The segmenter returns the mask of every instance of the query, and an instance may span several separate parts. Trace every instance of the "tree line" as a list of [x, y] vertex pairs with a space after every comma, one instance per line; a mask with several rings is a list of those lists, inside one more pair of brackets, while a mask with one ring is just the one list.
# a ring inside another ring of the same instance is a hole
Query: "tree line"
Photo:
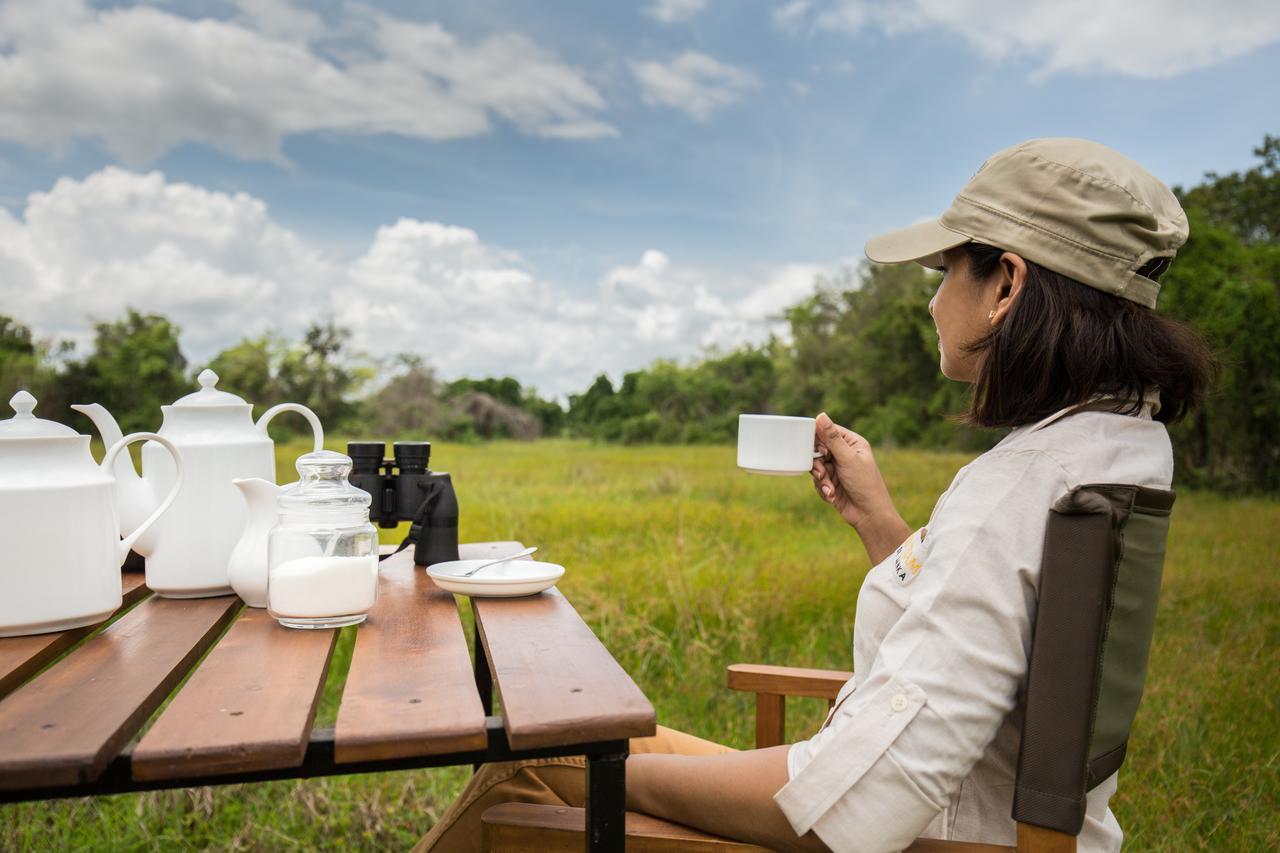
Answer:
[[[706, 353], [688, 364], [663, 359], [613, 382], [603, 374], [565, 406], [510, 377], [440, 379], [420, 355], [404, 354], [378, 364], [350, 351], [350, 332], [332, 320], [312, 324], [296, 342], [272, 335], [244, 339], [203, 365], [191, 366], [179, 348], [179, 329], [165, 317], [128, 310], [123, 318], [95, 324], [92, 347], [82, 355], [68, 344], [38, 340], [18, 319], [0, 316], [0, 391], [27, 387], [41, 399], [39, 415], [75, 422], [69, 403], [95, 401], [108, 404], [126, 430], [156, 428], [160, 407], [195, 389], [193, 374], [206, 365], [220, 374], [219, 386], [263, 407], [286, 401], [306, 403], [335, 434], [393, 439], [411, 437], [459, 440], [567, 435], [620, 443], [700, 443], [733, 441], [739, 412], [810, 414], [825, 410], [878, 445], [980, 450], [996, 442], [1000, 434], [972, 429], [952, 416], [966, 408], [968, 388], [941, 377], [929, 303], [938, 275], [913, 265], [882, 267], [863, 265], [817, 281], [812, 295], [783, 312], [787, 333], [760, 345]], [[1207, 407], [1171, 430], [1180, 480], [1219, 487], [1280, 490], [1280, 444], [1273, 436], [1280, 417], [1280, 138], [1268, 136], [1254, 153], [1260, 162], [1248, 171], [1207, 175], [1198, 186], [1174, 189], [1190, 217], [1191, 237], [1163, 278], [1160, 310], [1197, 327], [1221, 359], [1219, 382]], [[278, 419], [272, 429], [288, 430], [290, 419]]]
[[[566, 421], [574, 433], [613, 442], [719, 442], [733, 440], [738, 412], [816, 413], [822, 409], [876, 443], [978, 451], [993, 444], [1001, 434], [969, 428], [951, 416], [967, 408], [968, 387], [945, 379], [939, 372], [935, 329], [927, 309], [939, 276], [915, 265], [880, 267], [865, 265], [819, 281], [813, 295], [784, 312], [788, 333], [761, 346], [713, 354], [687, 366], [664, 360], [624, 376], [616, 388], [605, 375], [571, 399]], [[1222, 175], [1210, 172], [1196, 187], [1174, 189], [1188, 215], [1191, 236], [1163, 277], [1159, 310], [1198, 329], [1218, 356], [1221, 374], [1206, 406], [1171, 430], [1179, 481], [1223, 488], [1280, 491], [1280, 281], [1280, 137], [1267, 136], [1254, 153], [1259, 162], [1248, 170]]]
[[[156, 429], [161, 417], [160, 408], [197, 389], [195, 374], [207, 367], [219, 374], [218, 387], [255, 404], [255, 415], [278, 402], [300, 402], [310, 407], [333, 434], [394, 438], [427, 437], [451, 440], [500, 437], [530, 439], [563, 432], [565, 411], [558, 402], [543, 399], [511, 377], [441, 381], [421, 357], [405, 353], [380, 365], [350, 350], [350, 331], [332, 320], [310, 324], [299, 341], [291, 341], [274, 334], [245, 338], [204, 363], [192, 365], [180, 349], [178, 326], [163, 316], [129, 309], [122, 318], [94, 324], [92, 344], [82, 356], [71, 343], [40, 341], [19, 321], [0, 314], [0, 390], [26, 388], [40, 400], [37, 415], [83, 427], [69, 405], [80, 402], [102, 402], [111, 410], [125, 431]], [[306, 425], [287, 418], [272, 422], [272, 434], [285, 438]], [[369, 392], [380, 373], [392, 377]]]

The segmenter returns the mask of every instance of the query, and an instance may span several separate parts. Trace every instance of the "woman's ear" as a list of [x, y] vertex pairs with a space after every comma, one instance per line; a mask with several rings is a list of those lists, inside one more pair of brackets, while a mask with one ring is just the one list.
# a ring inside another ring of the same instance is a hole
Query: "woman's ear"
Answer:
[[990, 314], [990, 324], [994, 327], [1003, 323], [1016, 300], [1020, 297], [1027, 278], [1027, 263], [1020, 255], [1010, 252], [1004, 252], [999, 259], [999, 269], [996, 279], [995, 305]]

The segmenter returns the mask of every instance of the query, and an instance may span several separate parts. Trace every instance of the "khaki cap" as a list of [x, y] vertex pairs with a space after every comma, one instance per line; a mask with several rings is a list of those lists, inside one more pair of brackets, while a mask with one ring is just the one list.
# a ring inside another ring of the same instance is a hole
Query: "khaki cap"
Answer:
[[[941, 266], [941, 252], [969, 242], [978, 242], [1017, 253], [1028, 260], [1097, 289], [1152, 307], [1156, 304], [1160, 284], [1140, 274], [1157, 258], [1171, 259], [1189, 236], [1186, 216], [1171, 189], [1132, 160], [1100, 144], [1083, 139], [1049, 138], [1031, 140], [998, 152], [985, 162], [941, 217], [871, 239], [865, 246], [866, 257], [878, 263], [917, 262], [933, 268]], [[1167, 263], [1152, 265], [1162, 270]]]

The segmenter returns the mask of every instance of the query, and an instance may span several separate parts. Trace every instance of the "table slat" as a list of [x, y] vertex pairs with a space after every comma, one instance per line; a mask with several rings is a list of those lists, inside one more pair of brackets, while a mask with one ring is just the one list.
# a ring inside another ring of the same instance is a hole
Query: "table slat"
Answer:
[[0, 703], [0, 790], [81, 783], [95, 779], [241, 608], [241, 600], [233, 595], [214, 598], [178, 600], [150, 597], [60, 662]]
[[537, 595], [518, 598], [472, 598], [472, 604], [495, 683], [501, 697], [509, 743], [516, 749], [651, 736], [656, 732], [654, 709], [626, 672], [617, 663], [561, 593], [553, 589]]
[[[100, 622], [92, 625], [60, 632], [0, 639], [0, 698], [6, 696], [49, 662], [100, 626]], [[116, 613], [127, 608], [151, 592], [145, 585], [143, 574], [138, 573], [123, 573], [122, 578], [122, 604]]]
[[407, 550], [380, 563], [379, 596], [367, 621], [359, 627], [335, 728], [335, 760], [344, 763], [486, 748], [485, 716], [474, 680], [470, 656], [453, 595], [438, 589], [422, 569], [413, 567], [411, 551]]
[[132, 776], [138, 780], [169, 779], [299, 766], [302, 762], [337, 635], [336, 629], [308, 630], [283, 628], [263, 609], [246, 608], [132, 752]]

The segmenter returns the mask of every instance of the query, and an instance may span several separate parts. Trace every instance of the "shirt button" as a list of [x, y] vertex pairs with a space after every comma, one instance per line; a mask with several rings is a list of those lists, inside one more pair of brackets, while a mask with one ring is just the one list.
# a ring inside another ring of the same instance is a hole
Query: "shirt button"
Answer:
[[908, 701], [906, 696], [902, 694], [895, 694], [890, 701], [890, 707], [893, 712], [903, 712], [908, 706]]

